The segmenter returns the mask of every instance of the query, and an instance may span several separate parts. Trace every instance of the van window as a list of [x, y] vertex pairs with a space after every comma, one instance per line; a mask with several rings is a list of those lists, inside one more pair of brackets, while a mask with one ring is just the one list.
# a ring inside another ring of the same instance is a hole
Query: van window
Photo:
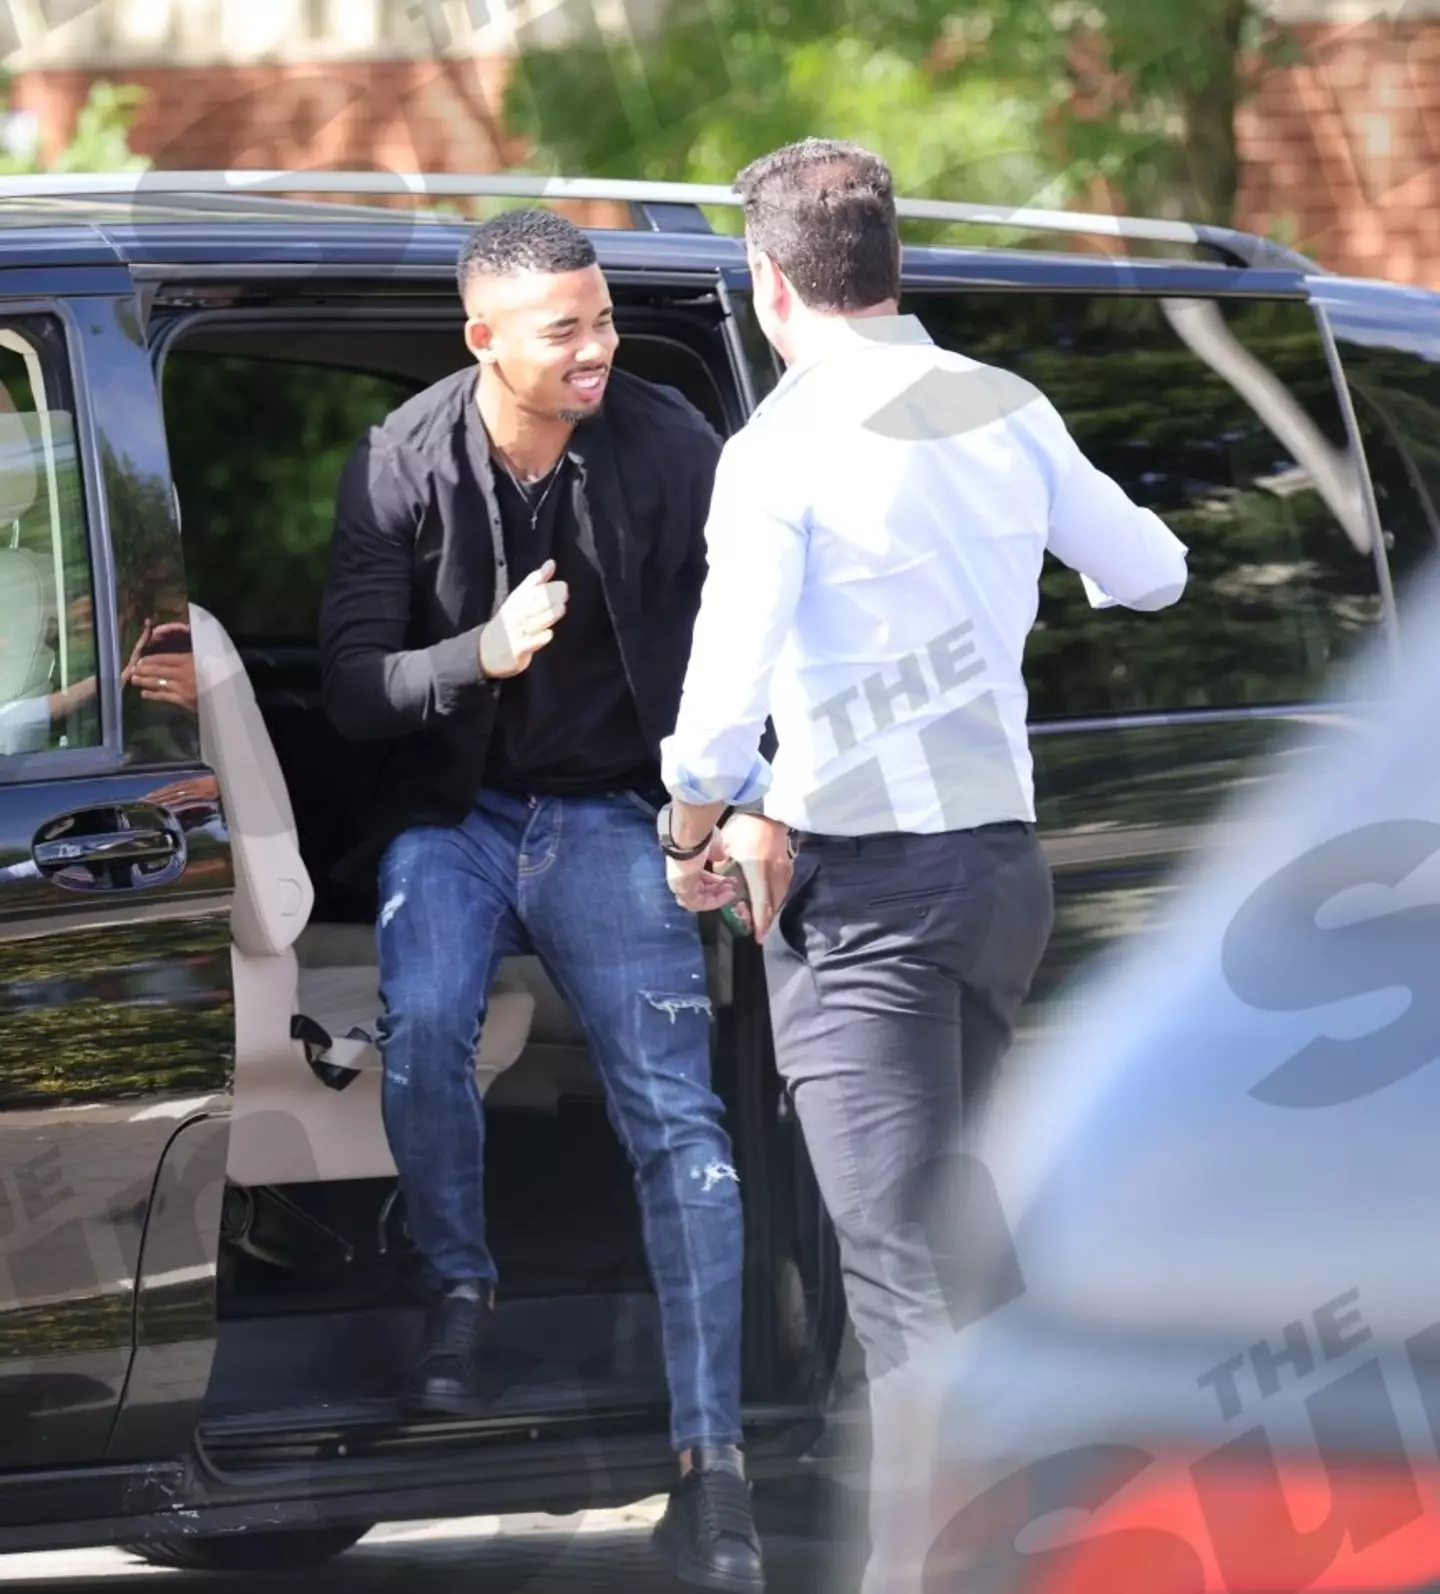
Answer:
[[163, 397], [172, 468], [183, 516], [186, 575], [191, 600], [220, 617], [237, 644], [313, 645], [333, 523], [336, 489], [347, 458], [366, 431], [418, 390], [422, 383], [331, 366], [236, 354], [192, 353], [180, 348], [166, 359], [163, 369]]
[[1389, 554], [1391, 570], [1402, 606], [1412, 579], [1440, 548], [1440, 302], [1420, 314], [1412, 299], [1398, 305], [1382, 303], [1326, 308], [1352, 395]]
[[[367, 430], [427, 385], [473, 365], [447, 309], [446, 319], [398, 327], [379, 318], [374, 328], [349, 320], [300, 329], [210, 323], [180, 336], [164, 360], [161, 380], [170, 463], [182, 514], [185, 567], [189, 596], [221, 621], [237, 645], [286, 778], [304, 857], [317, 890], [316, 922], [372, 919], [377, 905], [352, 893], [333, 871], [363, 833], [385, 743], [343, 739], [323, 708], [316, 633], [333, 528], [337, 484], [347, 459]], [[652, 311], [639, 331], [627, 315], [617, 364], [647, 378], [674, 386], [722, 427], [730, 405], [688, 322]]]
[[102, 740], [93, 578], [64, 327], [53, 317], [0, 318], [0, 777], [23, 755], [99, 746]]
[[1084, 451], [1138, 502], [1156, 511], [1189, 548], [1190, 582], [1180, 603], [1156, 614], [1091, 609], [1077, 576], [1053, 560], [1046, 561], [1038, 619], [1026, 655], [1032, 723], [1079, 717], [1299, 704], [1325, 697], [1335, 668], [1351, 657], [1382, 617], [1376, 569], [1354, 488], [1355, 466], [1313, 311], [1304, 304], [1279, 301], [1162, 301], [1154, 298], [978, 292], [912, 295], [901, 308], [918, 315], [938, 344], [1022, 374], [1053, 401]]
[[[162, 364], [162, 391], [169, 451], [183, 519], [186, 575], [191, 600], [218, 616], [241, 650], [267, 649], [270, 664], [314, 646], [339, 480], [347, 458], [368, 429], [427, 385], [474, 364], [448, 322], [399, 334], [385, 327], [367, 335], [346, 327], [349, 346], [339, 351], [334, 332], [209, 329], [178, 343]], [[686, 322], [627, 314], [616, 364], [644, 379], [674, 387], [720, 430], [727, 429], [727, 399]]]

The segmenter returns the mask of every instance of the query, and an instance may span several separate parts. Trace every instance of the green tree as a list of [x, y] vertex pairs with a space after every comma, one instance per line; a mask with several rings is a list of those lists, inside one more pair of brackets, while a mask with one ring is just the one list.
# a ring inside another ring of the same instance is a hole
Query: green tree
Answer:
[[907, 194], [1014, 205], [1071, 203], [1103, 185], [1130, 209], [1226, 223], [1232, 216], [1239, 178], [1235, 113], [1263, 71], [1289, 46], [1285, 35], [1266, 19], [1259, 0], [1098, 0], [1086, 7], [1044, 0], [914, 0], [866, 9], [836, 0], [789, 0], [781, 7], [762, 7], [757, 0], [667, 0], [659, 26], [630, 41], [592, 29], [562, 46], [523, 47], [506, 106], [511, 126], [533, 141], [535, 163], [566, 172], [724, 182], [749, 158], [804, 134], [850, 136], [884, 150]]
[[38, 148], [0, 153], [0, 174], [9, 175], [49, 172], [55, 173], [141, 171], [149, 168], [149, 159], [133, 152], [129, 146], [129, 135], [135, 119], [148, 96], [148, 91], [136, 85], [119, 85], [104, 81], [94, 83], [77, 117], [76, 127], [67, 145], [48, 161]]
[[1088, 186], [1100, 181], [1132, 210], [1223, 224], [1232, 222], [1241, 175], [1236, 136], [1236, 113], [1270, 70], [1298, 58], [1294, 35], [1271, 18], [1263, 0], [1102, 0], [1093, 7], [1075, 7], [1067, 25], [1056, 26], [1057, 7], [1032, 0], [981, 0], [987, 10], [991, 58], [1051, 100], [1058, 148], [1074, 181]]
[[508, 94], [509, 125], [534, 142], [534, 163], [569, 173], [728, 183], [742, 164], [770, 148], [808, 134], [852, 137], [884, 149], [905, 192], [1004, 203], [1040, 196], [1057, 203], [1069, 193], [1046, 154], [1045, 107], [1002, 71], [965, 68], [948, 49], [941, 11], [919, 18], [893, 17], [882, 30], [833, 0], [802, 0], [781, 10], [743, 0], [669, 0], [661, 27], [630, 45], [594, 33], [557, 48], [522, 49]]

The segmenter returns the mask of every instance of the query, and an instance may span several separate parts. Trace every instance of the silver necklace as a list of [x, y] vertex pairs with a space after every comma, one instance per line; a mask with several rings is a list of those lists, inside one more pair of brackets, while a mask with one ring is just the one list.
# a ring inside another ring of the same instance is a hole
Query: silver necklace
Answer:
[[[563, 453], [550, 470], [541, 476], [522, 481], [503, 456], [499, 456], [501, 465], [512, 482], [522, 500], [531, 510], [531, 526], [532, 534], [536, 531], [540, 512], [559, 473], [566, 457]], [[543, 480], [545, 484], [537, 499], [531, 500], [529, 490]]]

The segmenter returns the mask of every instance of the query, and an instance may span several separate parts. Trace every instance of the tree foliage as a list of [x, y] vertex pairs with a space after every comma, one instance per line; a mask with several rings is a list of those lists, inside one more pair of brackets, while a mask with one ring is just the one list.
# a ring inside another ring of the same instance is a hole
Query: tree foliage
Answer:
[[535, 162], [580, 173], [727, 183], [745, 160], [807, 134], [853, 137], [883, 150], [908, 194], [1014, 205], [1065, 203], [1107, 191], [1132, 209], [1228, 222], [1238, 188], [1235, 109], [1285, 42], [1254, 0], [1099, 0], [1085, 6], [1048, 0], [922, 0], [865, 9], [836, 0], [789, 0], [772, 8], [751, 0], [666, 0], [659, 24], [625, 40], [592, 27], [560, 44], [523, 45], [506, 108], [511, 125], [533, 141]]
[[282, 364], [235, 355], [191, 354], [180, 348], [165, 361], [163, 394], [171, 462], [184, 520], [189, 598], [221, 615], [235, 638], [307, 644], [313, 639], [334, 514], [336, 489], [346, 460], [367, 429], [410, 396], [415, 385], [387, 377], [314, 365]]
[[879, 38], [871, 23], [830, 0], [809, 0], [773, 11], [739, 0], [669, 0], [662, 27], [626, 48], [608, 36], [575, 40], [562, 47], [522, 51], [510, 89], [507, 117], [513, 128], [534, 141], [536, 161], [586, 174], [728, 183], [744, 162], [782, 143], [809, 134], [852, 137], [884, 149], [905, 192], [1006, 202], [1046, 191], [1049, 169], [1042, 156], [1044, 108], [995, 73], [960, 72], [934, 50], [933, 18], [917, 26], [900, 16]]
[[135, 119], [147, 99], [148, 91], [135, 85], [119, 85], [102, 80], [92, 85], [69, 142], [54, 156], [47, 159], [38, 148], [0, 152], [0, 174], [11, 175], [47, 172], [59, 173], [140, 171], [148, 168], [150, 160], [131, 151], [128, 138]]

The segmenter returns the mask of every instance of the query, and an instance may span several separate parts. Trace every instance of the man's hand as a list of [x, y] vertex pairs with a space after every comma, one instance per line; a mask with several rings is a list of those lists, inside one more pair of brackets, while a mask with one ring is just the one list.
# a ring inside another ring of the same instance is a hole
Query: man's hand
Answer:
[[212, 774], [174, 782], [145, 794], [144, 801], [157, 806], [180, 809], [206, 804], [218, 803], [222, 800], [218, 781]]
[[148, 701], [162, 702], [183, 708], [193, 714], [198, 711], [198, 687], [193, 652], [166, 653], [161, 651], [144, 652], [145, 647], [154, 647], [170, 637], [189, 636], [191, 627], [181, 622], [168, 622], [152, 628], [149, 621], [126, 670], [122, 675], [122, 684], [139, 688], [142, 698]]
[[791, 856], [788, 828], [783, 824], [760, 815], [736, 814], [724, 825], [719, 837], [724, 856], [738, 864], [743, 873], [750, 899], [748, 915], [756, 942], [763, 941], [784, 901], [794, 872], [794, 861]]
[[553, 628], [565, 614], [568, 604], [568, 587], [565, 582], [552, 580], [556, 567], [553, 560], [548, 560], [512, 592], [495, 616], [482, 628], [479, 641], [480, 665], [486, 677], [494, 679], [512, 678], [527, 669], [535, 653], [553, 639]]
[[717, 833], [713, 840], [710, 849], [693, 860], [666, 859], [666, 873], [667, 883], [681, 906], [693, 913], [719, 909], [734, 901], [738, 891], [734, 881], [715, 874], [709, 867], [712, 861], [725, 861], [724, 848]]

